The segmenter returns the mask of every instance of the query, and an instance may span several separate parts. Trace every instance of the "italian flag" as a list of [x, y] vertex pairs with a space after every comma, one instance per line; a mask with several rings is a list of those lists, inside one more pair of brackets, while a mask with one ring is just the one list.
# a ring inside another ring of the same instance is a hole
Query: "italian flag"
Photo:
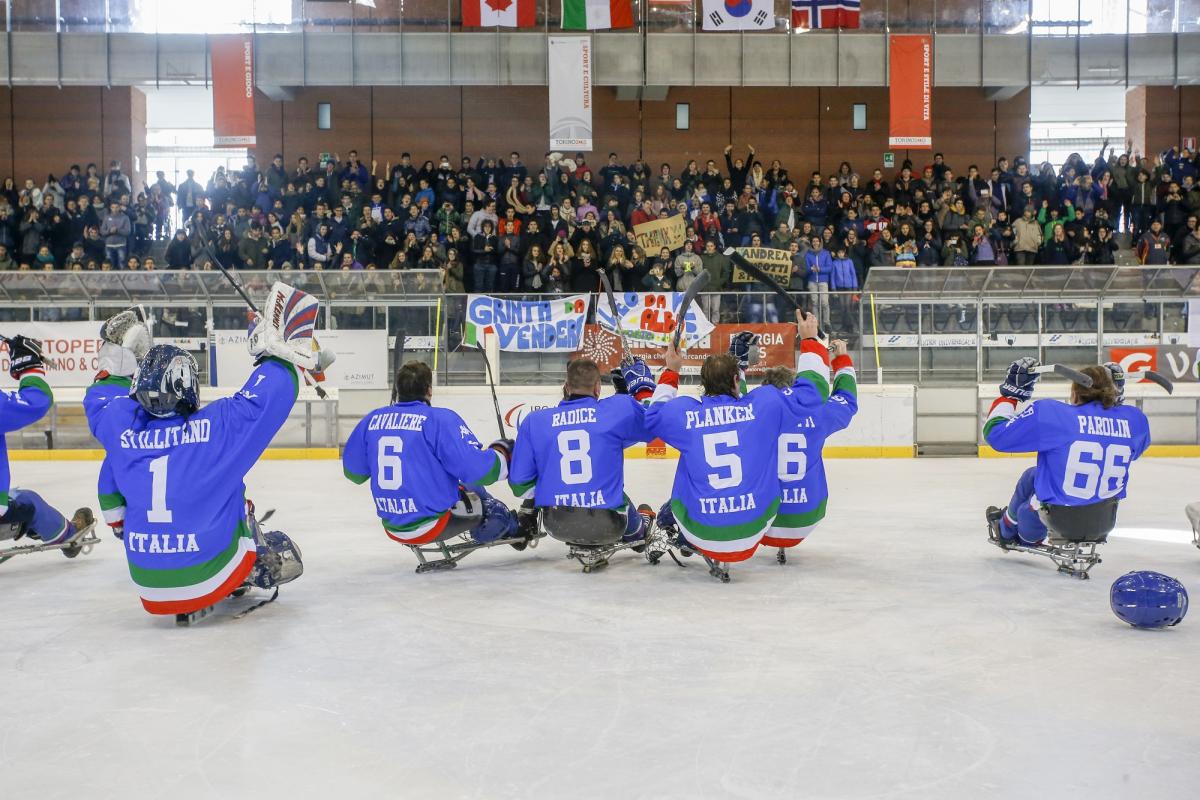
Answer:
[[562, 0], [562, 28], [568, 30], [593, 30], [632, 27], [634, 23], [632, 5], [632, 0]]
[[462, 0], [463, 27], [510, 27], [514, 28], [533, 27], [537, 25], [536, 16], [537, 0]]
[[464, 325], [463, 334], [463, 343], [471, 346], [482, 345], [486, 334], [495, 334], [495, 330], [493, 326], [482, 326], [469, 322]]

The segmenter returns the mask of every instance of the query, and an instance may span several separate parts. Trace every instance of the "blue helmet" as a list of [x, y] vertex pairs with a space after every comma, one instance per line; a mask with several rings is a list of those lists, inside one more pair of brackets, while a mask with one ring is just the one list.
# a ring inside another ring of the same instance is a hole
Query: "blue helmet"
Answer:
[[1110, 606], [1119, 619], [1137, 628], [1153, 629], [1176, 625], [1184, 619], [1188, 605], [1188, 595], [1184, 586], [1177, 579], [1152, 571], [1135, 571], [1118, 578], [1113, 584], [1110, 591]]
[[1117, 392], [1118, 403], [1123, 402], [1125, 393], [1126, 376], [1123, 367], [1118, 363], [1109, 361], [1101, 365], [1106, 368], [1109, 372]]
[[194, 413], [198, 408], [198, 369], [196, 361], [189, 353], [174, 345], [160, 344], [151, 348], [142, 359], [134, 376], [130, 394], [149, 414], [161, 418]]

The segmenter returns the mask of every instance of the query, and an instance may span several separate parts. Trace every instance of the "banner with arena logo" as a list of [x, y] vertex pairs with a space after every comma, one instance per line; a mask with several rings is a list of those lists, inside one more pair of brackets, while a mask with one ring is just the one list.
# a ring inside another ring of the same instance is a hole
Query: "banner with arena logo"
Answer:
[[593, 146], [592, 105], [592, 52], [590, 39], [585, 36], [550, 36], [548, 41], [549, 107], [549, 146], [551, 150], [566, 149], [573, 151], [591, 151]]
[[467, 301], [467, 317], [464, 329], [464, 343], [471, 345], [482, 344], [485, 335], [495, 335], [501, 350], [520, 352], [570, 352], [579, 348], [582, 338], [591, 296], [584, 294], [550, 298], [543, 300], [519, 300], [471, 294]]
[[[316, 335], [322, 346], [336, 353], [336, 359], [326, 372], [326, 385], [340, 389], [388, 389], [388, 333], [384, 330], [320, 330]], [[209, 352], [209, 385], [233, 388], [242, 387], [255, 366], [246, 348], [247, 333], [245, 329], [233, 330], [218, 330], [214, 332], [215, 345]]]
[[[617, 292], [615, 296], [621, 326], [627, 338], [646, 346], [665, 347], [672, 337], [677, 326], [679, 309], [684, 292], [646, 293]], [[714, 328], [697, 303], [692, 303], [685, 316], [684, 341], [692, 343], [708, 335]], [[596, 321], [603, 327], [615, 332], [616, 327], [614, 314], [606, 296], [602, 295], [597, 305]]]
[[926, 35], [889, 35], [889, 147], [908, 149], [932, 149], [931, 126], [932, 54], [932, 37]]
[[[788, 288], [791, 276], [792, 264], [790, 251], [773, 248], [738, 247], [736, 251], [748, 261], [761, 269], [777, 281], [781, 287]], [[752, 282], [756, 280], [740, 268], [735, 266], [732, 278], [732, 283], [744, 283]]]
[[252, 147], [256, 145], [254, 102], [254, 74], [252, 37], [245, 35], [212, 37], [210, 46], [212, 69], [214, 147]]
[[[796, 325], [785, 323], [767, 324], [714, 324], [707, 334], [692, 341], [684, 355], [683, 374], [697, 374], [706, 356], [728, 352], [730, 341], [735, 334], [741, 331], [748, 331], [759, 334], [762, 356], [756, 365], [749, 368], [748, 374], [757, 375], [772, 367], [787, 366], [794, 368]], [[581, 348], [575, 355], [591, 358], [605, 371], [618, 367], [622, 355], [621, 344], [618, 336], [600, 325], [588, 325]], [[663, 359], [665, 349], [645, 342], [633, 347], [632, 355], [639, 357], [655, 368], [665, 366]]]

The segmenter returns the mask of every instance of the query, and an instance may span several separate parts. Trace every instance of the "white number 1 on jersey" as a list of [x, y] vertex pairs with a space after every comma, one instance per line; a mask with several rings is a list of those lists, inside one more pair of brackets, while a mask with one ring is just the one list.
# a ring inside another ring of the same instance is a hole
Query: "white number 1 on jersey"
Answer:
[[148, 467], [152, 478], [151, 506], [147, 513], [147, 521], [153, 523], [173, 523], [173, 513], [167, 506], [166, 498], [167, 490], [168, 464], [169, 455], [164, 455], [150, 461]]

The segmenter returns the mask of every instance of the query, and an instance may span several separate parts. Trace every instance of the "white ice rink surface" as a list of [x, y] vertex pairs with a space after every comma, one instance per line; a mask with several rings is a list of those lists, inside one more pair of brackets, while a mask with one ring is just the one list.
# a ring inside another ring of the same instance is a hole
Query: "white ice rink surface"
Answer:
[[[456, 571], [416, 576], [412, 554], [387, 539], [374, 521], [367, 490], [342, 480], [337, 462], [264, 462], [248, 478], [250, 494], [303, 548], [307, 572], [273, 604], [241, 620], [217, 615], [188, 630], [141, 611], [118, 544], [107, 532], [92, 554], [69, 561], [56, 552], [25, 556], [0, 566], [0, 681], [0, 797], [10, 800], [65, 798], [1048, 798], [1195, 798], [1200, 792], [1200, 609], [1174, 630], [1144, 633], [1120, 624], [1108, 608], [1109, 583], [1131, 569], [1155, 569], [1179, 577], [1200, 601], [1200, 552], [1191, 546], [1183, 504], [1200, 498], [1200, 462], [1146, 459], [1135, 466], [1120, 525], [1087, 583], [1058, 575], [1046, 558], [1002, 552], [986, 543], [982, 508], [1006, 498], [1025, 460], [831, 461], [833, 499], [827, 523], [781, 567], [770, 550], [733, 569], [733, 583], [718, 585], [694, 558], [685, 569], [620, 553], [604, 571], [585, 576], [553, 540], [523, 554], [504, 548], [470, 555]], [[17, 485], [38, 489], [65, 511], [94, 498], [95, 463], [13, 463]], [[636, 501], [665, 499], [674, 462], [628, 463], [627, 487]]]

